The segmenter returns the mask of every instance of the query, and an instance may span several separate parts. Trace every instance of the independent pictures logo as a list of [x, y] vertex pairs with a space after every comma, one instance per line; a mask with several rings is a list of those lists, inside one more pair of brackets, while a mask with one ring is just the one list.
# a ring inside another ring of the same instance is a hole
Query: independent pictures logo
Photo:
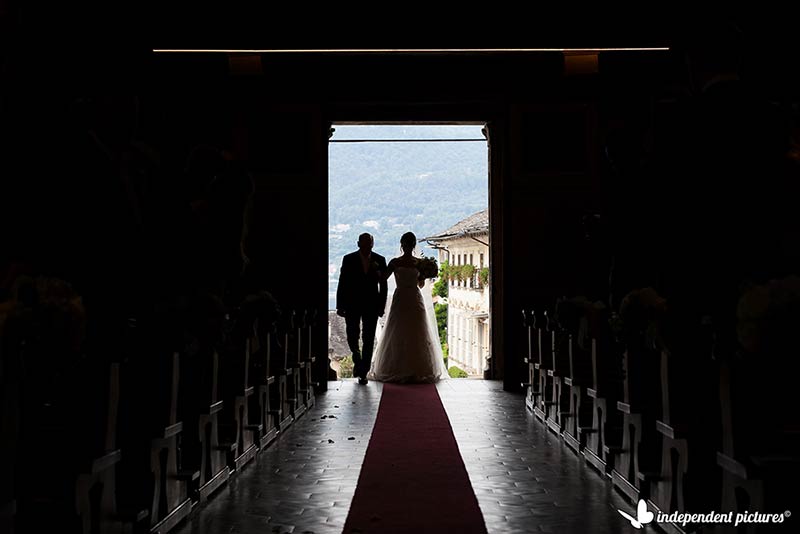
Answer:
[[652, 522], [654, 518], [653, 512], [648, 511], [645, 500], [641, 499], [638, 501], [637, 512], [637, 517], [635, 518], [622, 510], [618, 510], [620, 514], [631, 522], [631, 525], [640, 530], [644, 525]]
[[722, 513], [711, 512], [704, 514], [698, 514], [675, 512], [668, 514], [659, 511], [658, 517], [648, 509], [645, 501], [641, 498], [638, 502], [635, 518], [623, 510], [617, 510], [621, 515], [630, 521], [631, 525], [637, 529], [642, 529], [644, 525], [654, 522], [679, 524], [685, 527], [689, 524], [718, 524], [725, 523], [734, 525], [758, 523], [765, 524], [780, 524], [792, 516], [791, 511], [775, 514], [770, 514], [758, 512], [742, 512], [736, 513], [732, 512]]

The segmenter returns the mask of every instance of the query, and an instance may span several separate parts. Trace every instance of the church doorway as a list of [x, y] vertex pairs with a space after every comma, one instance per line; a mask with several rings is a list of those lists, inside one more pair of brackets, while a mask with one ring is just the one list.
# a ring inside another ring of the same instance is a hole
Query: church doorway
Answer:
[[[331, 125], [328, 155], [328, 303], [330, 365], [340, 379], [352, 376], [352, 355], [347, 343], [344, 319], [337, 315], [337, 295], [343, 256], [356, 250], [359, 236], [369, 232], [374, 238], [374, 251], [389, 260], [400, 255], [400, 237], [407, 232], [413, 232], [417, 239], [416, 255], [435, 259], [440, 269], [436, 278], [427, 281], [422, 291], [429, 293], [435, 327], [450, 376], [461, 378], [483, 378], [490, 375], [492, 365], [490, 295], [491, 281], [489, 203], [489, 154], [487, 126], [483, 123], [356, 123], [338, 122]], [[394, 276], [388, 278], [387, 313], [391, 308]], [[376, 336], [378, 346], [388, 313], [378, 321]]]

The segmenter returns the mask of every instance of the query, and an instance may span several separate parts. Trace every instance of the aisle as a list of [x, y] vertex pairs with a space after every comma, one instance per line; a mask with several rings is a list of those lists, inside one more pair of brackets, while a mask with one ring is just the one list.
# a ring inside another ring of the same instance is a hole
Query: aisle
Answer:
[[[616, 534], [636, 531], [616, 510], [632, 508], [605, 481], [553, 435], [534, 423], [522, 396], [503, 392], [501, 382], [474, 380], [449, 380], [437, 386], [489, 534], [500, 534], [540, 532]], [[329, 383], [329, 392], [317, 396], [317, 405], [303, 417], [208, 503], [194, 511], [187, 525], [177, 530], [177, 534], [217, 534], [221, 532], [254, 533], [339, 534], [343, 531], [354, 496], [381, 399], [382, 384], [371, 381], [367, 386], [359, 386], [354, 379]]]
[[434, 384], [403, 385], [385, 384], [379, 410], [345, 528], [344, 533], [427, 533], [456, 532], [465, 534], [486, 532], [486, 528], [446, 414]]

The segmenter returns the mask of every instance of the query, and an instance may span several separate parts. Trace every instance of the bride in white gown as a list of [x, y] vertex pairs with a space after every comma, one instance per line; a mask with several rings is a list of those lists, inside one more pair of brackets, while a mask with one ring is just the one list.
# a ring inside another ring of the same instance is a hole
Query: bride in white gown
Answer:
[[374, 355], [368, 378], [383, 382], [410, 383], [432, 383], [449, 376], [445, 366], [430, 292], [416, 267], [419, 260], [412, 255], [417, 242], [414, 233], [408, 232], [401, 237], [402, 256], [393, 259], [389, 262], [386, 277], [394, 273], [396, 286]]

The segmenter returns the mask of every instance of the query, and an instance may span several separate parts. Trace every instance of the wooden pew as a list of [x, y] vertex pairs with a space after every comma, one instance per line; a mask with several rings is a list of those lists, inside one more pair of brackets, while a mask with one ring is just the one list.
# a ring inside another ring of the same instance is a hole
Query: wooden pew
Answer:
[[2, 504], [0, 504], [0, 526], [3, 532], [8, 532], [8, 534], [14, 534], [15, 530], [16, 516], [16, 500], [10, 497], [6, 497]]
[[555, 323], [551, 323], [550, 318], [546, 309], [541, 316], [541, 321], [536, 320], [535, 341], [539, 357], [539, 361], [533, 365], [538, 370], [539, 382], [539, 394], [538, 406], [534, 408], [534, 415], [543, 423], [547, 425], [548, 419], [553, 417], [553, 405], [552, 398], [553, 394], [552, 355], [554, 340], [554, 334], [551, 328], [555, 328]]
[[586, 446], [583, 452], [585, 460], [601, 473], [609, 475], [614, 466], [614, 455], [621, 452], [623, 435], [622, 414], [617, 409], [617, 402], [622, 400], [623, 379], [622, 374], [622, 348], [614, 341], [608, 322], [608, 314], [598, 309], [590, 317], [592, 372], [592, 387], [586, 389], [592, 404], [592, 431], [587, 436]]
[[250, 398], [255, 394], [255, 387], [251, 385], [249, 376], [250, 364], [250, 342], [254, 332], [254, 318], [236, 311], [230, 320], [231, 327], [226, 339], [219, 350], [222, 361], [222, 392], [226, 407], [223, 411], [223, 421], [220, 426], [223, 442], [221, 446], [226, 452], [230, 469], [237, 471], [255, 457], [257, 450], [254, 437], [261, 432], [260, 423], [251, 424], [249, 412]]
[[287, 371], [287, 384], [288, 406], [289, 412], [295, 421], [306, 412], [306, 405], [302, 402], [301, 383], [301, 377], [305, 372], [306, 365], [302, 355], [302, 328], [303, 320], [302, 313], [291, 310], [286, 316], [286, 359]]
[[[35, 457], [36, 465], [20, 471], [20, 531], [32, 532], [53, 530], [86, 534], [97, 532], [122, 533], [133, 528], [132, 521], [117, 508], [116, 466], [122, 455], [115, 442], [117, 428], [116, 417], [119, 394], [119, 363], [108, 365], [81, 365], [61, 375], [65, 389], [57, 388], [52, 402], [46, 397], [45, 404], [26, 412], [26, 416], [37, 414], [37, 419], [23, 421], [25, 451], [20, 467], [24, 467]], [[46, 448], [59, 436], [67, 438], [56, 454], [46, 454]], [[147, 514], [140, 514], [138, 519], [144, 519]]]
[[103, 449], [105, 453], [93, 459], [88, 469], [80, 473], [76, 481], [75, 501], [82, 524], [82, 533], [87, 534], [96, 532], [121, 533], [130, 530], [137, 522], [137, 518], [145, 518], [140, 510], [135, 517], [125, 518], [125, 514], [120, 514], [117, 505], [116, 467], [121, 458], [121, 450], [116, 446], [118, 409], [120, 392], [120, 363], [114, 362], [109, 367], [107, 387], [106, 423]]
[[586, 436], [592, 432], [591, 422], [592, 420], [591, 403], [587, 394], [587, 387], [591, 385], [591, 342], [588, 325], [588, 302], [583, 300], [569, 299], [560, 301], [557, 307], [559, 321], [568, 336], [567, 347], [569, 365], [567, 376], [562, 379], [568, 398], [568, 403], [563, 411], [563, 436], [566, 444], [576, 453], [580, 453], [586, 445]]
[[125, 429], [118, 436], [122, 453], [118, 474], [121, 505], [133, 515], [144, 507], [148, 512], [148, 530], [153, 533], [166, 533], [174, 528], [191, 513], [192, 503], [189, 494], [191, 481], [199, 478], [199, 471], [191, 469], [183, 470], [180, 446], [184, 426], [179, 417], [179, 397], [181, 380], [181, 354], [172, 350], [174, 343], [165, 336], [164, 328], [153, 317], [145, 317], [124, 343], [129, 352], [123, 370], [122, 394], [120, 398], [120, 427]]
[[625, 338], [623, 358], [623, 399], [617, 402], [616, 408], [622, 416], [623, 430], [622, 448], [615, 460], [615, 464], [611, 473], [613, 485], [632, 501], [636, 503], [641, 496], [647, 496], [649, 482], [661, 474], [661, 434], [656, 431], [656, 420], [660, 414], [659, 367], [659, 353], [652, 346], [648, 346], [643, 335], [632, 335]]
[[550, 338], [550, 349], [551, 367], [546, 371], [552, 382], [552, 393], [548, 410], [547, 425], [550, 430], [560, 436], [564, 430], [566, 418], [569, 414], [570, 388], [565, 379], [569, 378], [570, 366], [569, 355], [570, 337], [568, 332], [562, 328], [554, 317], [550, 317], [548, 323]]
[[180, 463], [178, 445], [184, 424], [178, 420], [178, 391], [180, 380], [180, 353], [174, 352], [171, 359], [172, 369], [168, 375], [170, 379], [168, 413], [167, 423], [163, 428], [163, 433], [152, 438], [150, 465], [154, 478], [151, 512], [151, 533], [165, 533], [171, 530], [191, 512], [191, 501], [188, 495], [189, 481], [199, 477], [199, 472], [184, 472]]
[[306, 408], [309, 409], [315, 405], [315, 396], [314, 389], [316, 386], [313, 379], [313, 374], [314, 364], [316, 360], [316, 354], [312, 346], [311, 340], [313, 339], [312, 332], [317, 325], [317, 310], [306, 310], [302, 327], [301, 345], [302, 351], [302, 361], [304, 364], [303, 372], [301, 376], [300, 387], [301, 397]]
[[203, 502], [228, 481], [230, 474], [227, 464], [226, 450], [220, 437], [220, 425], [222, 413], [225, 404], [220, 395], [220, 358], [217, 348], [222, 338], [223, 310], [206, 302], [191, 310], [183, 310], [191, 324], [184, 325], [190, 344], [183, 347], [181, 372], [182, 376], [179, 398], [179, 416], [184, 424], [181, 447], [182, 463], [189, 472], [199, 472], [199, 477], [189, 480], [191, 494], [196, 501]]
[[[661, 472], [650, 483], [648, 504], [656, 512], [689, 512], [700, 509], [719, 510], [718, 490], [720, 482], [720, 474], [715, 463], [720, 435], [718, 428], [720, 418], [717, 387], [717, 370], [712, 361], [712, 336], [710, 318], [696, 317], [690, 313], [670, 312], [660, 348], [661, 413], [655, 425], [661, 436]], [[677, 533], [691, 531], [692, 524], [685, 529], [668, 523], [661, 528]]]
[[5, 337], [0, 337], [1, 344], [0, 349], [0, 363], [0, 532], [7, 532], [13, 534], [16, 512], [16, 486], [15, 482], [20, 420], [20, 384], [22, 368], [21, 354], [17, 343], [13, 342], [10, 335]]
[[182, 397], [181, 409], [186, 428], [186, 434], [182, 443], [182, 453], [185, 465], [199, 471], [199, 476], [193, 485], [196, 498], [201, 503], [228, 481], [230, 473], [227, 464], [226, 452], [230, 450], [220, 440], [220, 420], [225, 403], [219, 396], [219, 354], [213, 346], [206, 346], [190, 360], [191, 365], [185, 365], [185, 393]]
[[[280, 315], [279, 306], [271, 294], [265, 291], [258, 291], [246, 296], [240, 305], [238, 335], [246, 340], [245, 348], [248, 367], [246, 379], [248, 385], [245, 391], [248, 405], [246, 416], [240, 418], [245, 423], [240, 433], [250, 431], [256, 447], [262, 449], [266, 447], [275, 439], [278, 431], [275, 418], [271, 412], [270, 399], [270, 389], [276, 378], [270, 374], [271, 338], [275, 336], [275, 324]], [[243, 451], [249, 448], [245, 443], [239, 443]], [[252, 393], [247, 392], [252, 388]]]
[[287, 354], [289, 322], [287, 320], [288, 315], [283, 313], [276, 326], [276, 334], [270, 337], [271, 344], [270, 353], [270, 363], [271, 369], [270, 373], [275, 379], [270, 392], [271, 396], [270, 400], [271, 412], [275, 420], [279, 432], [286, 430], [293, 422], [290, 406], [289, 395], [289, 383], [293, 378], [293, 370], [288, 367]]
[[275, 378], [270, 372], [271, 347], [272, 347], [271, 337], [275, 335], [275, 325], [274, 318], [267, 316], [261, 316], [256, 319], [255, 328], [255, 334], [251, 339], [249, 345], [250, 354], [251, 374], [256, 393], [251, 399], [250, 414], [251, 422], [260, 425], [260, 432], [258, 438], [258, 445], [260, 449], [266, 448], [277, 436], [278, 430], [270, 402], [270, 389], [274, 386]]
[[522, 388], [526, 388], [526, 406], [529, 410], [534, 411], [537, 401], [540, 396], [539, 370], [538, 365], [540, 362], [539, 345], [540, 347], [539, 334], [536, 324], [536, 317], [533, 309], [526, 312], [523, 308], [522, 313], [523, 325], [527, 339], [527, 354], [524, 360], [527, 367], [528, 375], [528, 382], [522, 384]]
[[[719, 357], [720, 403], [722, 410], [722, 440], [720, 449], [717, 453], [717, 463], [722, 469], [720, 511], [738, 513], [761, 511], [767, 513], [779, 513], [783, 510], [791, 510], [796, 494], [789, 489], [800, 477], [800, 417], [793, 401], [795, 390], [790, 384], [797, 379], [796, 362], [784, 362], [787, 367], [796, 367], [782, 378], [774, 373], [770, 365], [757, 355], [735, 356], [728, 354]], [[738, 529], [726, 524], [718, 527], [718, 534], [753, 534], [770, 531], [770, 526], [747, 525]], [[765, 414], [764, 406], [771, 406], [771, 414]]]
[[[800, 278], [793, 275], [748, 288], [741, 296], [736, 307], [736, 315], [729, 314], [727, 324], [722, 317], [716, 320], [713, 351], [718, 367], [722, 439], [715, 457], [722, 470], [720, 485], [721, 511], [737, 513], [759, 511], [766, 513], [795, 512], [797, 482], [800, 478], [800, 412], [797, 408], [798, 377], [800, 373], [800, 361], [796, 356], [800, 295]], [[727, 524], [718, 529], [720, 534], [756, 534], [790, 529], [795, 517], [785, 517], [785, 522], [782, 526], [750, 524], [734, 528]]]
[[649, 495], [649, 483], [659, 476], [661, 471], [661, 435], [656, 429], [656, 421], [661, 415], [660, 368], [660, 354], [654, 337], [655, 327], [665, 310], [665, 301], [651, 288], [642, 288], [630, 292], [621, 301], [619, 315], [613, 315], [615, 335], [623, 348], [623, 399], [616, 404], [623, 420], [623, 436], [622, 447], [615, 459], [615, 464], [611, 473], [612, 483], [624, 495], [634, 502]]
[[83, 339], [83, 308], [74, 301], [70, 305], [50, 297], [47, 287], [70, 291], [68, 286], [55, 279], [30, 288], [38, 294], [37, 303], [23, 310], [19, 308], [6, 319], [3, 330], [2, 367], [4, 411], [4, 430], [14, 431], [5, 451], [11, 464], [14, 484], [3, 503], [4, 520], [9, 532], [17, 526], [20, 532], [49, 532], [86, 533], [99, 531], [115, 533], [131, 529], [132, 525], [122, 517], [117, 502], [115, 473], [120, 454], [115, 442], [119, 393], [119, 363], [108, 356], [120, 357], [115, 346], [109, 346], [107, 353], [99, 350], [87, 355]]
[[592, 403], [588, 391], [588, 386], [592, 385], [591, 380], [591, 340], [587, 339], [588, 346], [582, 346], [576, 338], [570, 335], [569, 342], [569, 355], [570, 367], [569, 376], [564, 379], [564, 384], [568, 387], [569, 399], [568, 409], [564, 417], [564, 438], [567, 445], [577, 453], [581, 453], [586, 445], [587, 436], [595, 431], [592, 425]]

